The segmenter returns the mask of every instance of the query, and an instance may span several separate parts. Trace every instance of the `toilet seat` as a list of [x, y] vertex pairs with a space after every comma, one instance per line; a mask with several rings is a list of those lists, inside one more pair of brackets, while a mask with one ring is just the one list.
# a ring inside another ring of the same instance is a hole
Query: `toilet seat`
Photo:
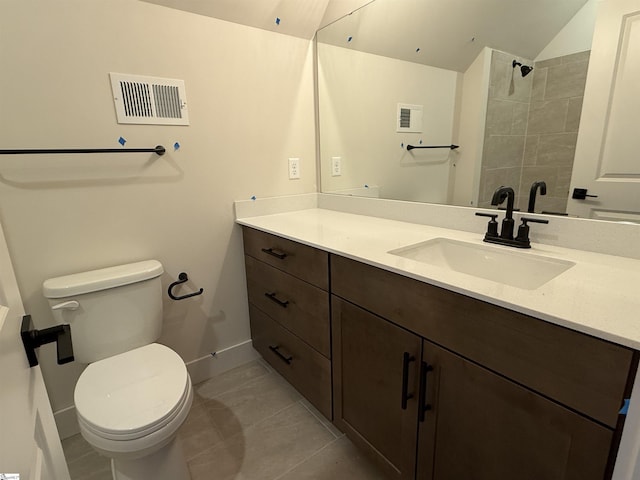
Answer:
[[148, 442], [130, 442], [138, 439], [148, 439], [166, 436], [160, 430], [172, 424], [180, 425], [188, 412], [192, 399], [191, 382], [184, 363], [177, 353], [165, 346], [154, 343], [90, 364], [81, 375], [76, 385], [74, 397], [79, 422], [84, 438], [90, 437], [102, 444], [115, 442], [141, 443], [148, 447]]

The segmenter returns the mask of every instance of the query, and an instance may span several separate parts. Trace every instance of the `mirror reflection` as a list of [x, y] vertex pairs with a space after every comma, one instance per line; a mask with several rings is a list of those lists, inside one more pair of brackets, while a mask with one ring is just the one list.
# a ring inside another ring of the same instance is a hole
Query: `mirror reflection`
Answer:
[[317, 32], [317, 42], [321, 188], [326, 192], [465, 206], [490, 207], [493, 192], [501, 185], [511, 185], [516, 193], [516, 209], [557, 214], [571, 213], [569, 201], [574, 160], [598, 2], [594, 0], [548, 0], [526, 1], [500, 0], [377, 0]]

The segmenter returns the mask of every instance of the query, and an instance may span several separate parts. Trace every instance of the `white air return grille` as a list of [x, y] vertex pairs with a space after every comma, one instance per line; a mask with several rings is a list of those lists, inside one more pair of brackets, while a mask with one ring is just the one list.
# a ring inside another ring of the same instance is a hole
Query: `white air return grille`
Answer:
[[423, 107], [422, 105], [399, 104], [397, 106], [397, 132], [405, 132], [422, 133]]
[[112, 89], [118, 124], [150, 124], [173, 125], [189, 125], [185, 86], [183, 80], [114, 73], [110, 73]]

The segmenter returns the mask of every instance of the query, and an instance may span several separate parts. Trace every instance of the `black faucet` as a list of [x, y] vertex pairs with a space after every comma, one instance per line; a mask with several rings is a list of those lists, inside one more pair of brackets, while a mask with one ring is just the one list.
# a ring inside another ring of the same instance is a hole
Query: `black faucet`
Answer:
[[531, 186], [528, 207], [527, 211], [533, 214], [535, 205], [536, 195], [538, 188], [540, 189], [540, 195], [546, 195], [546, 183], [543, 181], [535, 181]]
[[536, 219], [521, 217], [522, 224], [519, 226], [516, 238], [513, 237], [514, 223], [513, 216], [515, 195], [514, 190], [510, 187], [501, 186], [494, 192], [491, 203], [492, 205], [497, 206], [507, 199], [506, 215], [502, 222], [502, 230], [498, 234], [497, 214], [489, 214], [476, 212], [476, 216], [483, 216], [492, 218], [488, 224], [486, 233], [484, 239], [485, 242], [494, 243], [521, 248], [530, 248], [529, 231], [528, 222], [548, 224], [548, 220]]
[[491, 205], [496, 206], [502, 204], [506, 198], [507, 200], [506, 213], [502, 223], [502, 229], [500, 234], [500, 238], [505, 239], [512, 240], [514, 227], [513, 212], [515, 196], [514, 190], [510, 187], [500, 186], [494, 193], [492, 198]]

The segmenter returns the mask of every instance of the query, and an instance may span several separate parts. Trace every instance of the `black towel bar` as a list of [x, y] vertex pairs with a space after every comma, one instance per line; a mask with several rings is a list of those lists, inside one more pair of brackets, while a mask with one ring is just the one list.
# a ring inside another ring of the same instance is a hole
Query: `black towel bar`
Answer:
[[130, 148], [85, 149], [80, 148], [76, 149], [3, 149], [5, 150], [0, 149], [0, 155], [33, 154], [65, 154], [88, 153], [155, 153], [160, 156], [164, 155], [166, 153], [166, 149], [161, 145], [159, 145], [154, 148]]
[[409, 152], [410, 151], [414, 149], [442, 149], [444, 148], [453, 150], [459, 148], [459, 146], [458, 145], [450, 144], [452, 145], [432, 146], [421, 146], [407, 145], [406, 148]]

